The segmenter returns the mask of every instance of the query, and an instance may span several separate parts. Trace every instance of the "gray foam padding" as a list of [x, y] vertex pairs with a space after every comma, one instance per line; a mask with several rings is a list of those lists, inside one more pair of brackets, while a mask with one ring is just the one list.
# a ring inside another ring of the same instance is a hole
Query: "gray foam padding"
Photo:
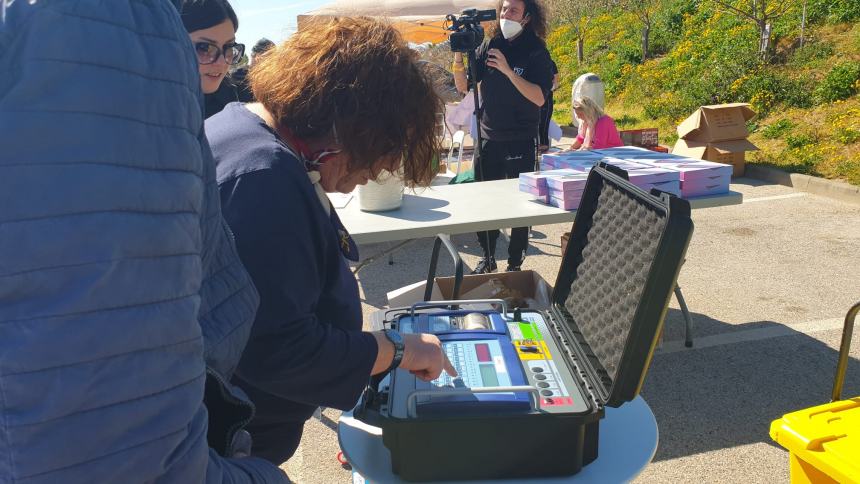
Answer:
[[610, 184], [604, 183], [576, 272], [565, 306], [586, 339], [591, 350], [614, 381], [632, 322], [643, 292], [667, 220], [664, 214], [656, 212]]

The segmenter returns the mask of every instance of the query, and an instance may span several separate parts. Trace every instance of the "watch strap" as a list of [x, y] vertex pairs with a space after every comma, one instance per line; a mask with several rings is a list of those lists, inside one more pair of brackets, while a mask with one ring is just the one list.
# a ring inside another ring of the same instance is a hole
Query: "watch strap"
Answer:
[[384, 334], [389, 341], [394, 345], [394, 353], [391, 364], [386, 372], [390, 372], [401, 365], [405, 345], [402, 336], [397, 331], [390, 329], [385, 329]]

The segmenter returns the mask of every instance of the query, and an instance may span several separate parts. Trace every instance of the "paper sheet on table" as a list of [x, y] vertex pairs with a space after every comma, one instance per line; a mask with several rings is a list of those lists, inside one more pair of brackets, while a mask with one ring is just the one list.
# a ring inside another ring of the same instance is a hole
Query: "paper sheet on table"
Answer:
[[346, 207], [353, 197], [353, 194], [335, 193], [328, 193], [328, 195], [334, 208], [337, 209], [341, 209]]

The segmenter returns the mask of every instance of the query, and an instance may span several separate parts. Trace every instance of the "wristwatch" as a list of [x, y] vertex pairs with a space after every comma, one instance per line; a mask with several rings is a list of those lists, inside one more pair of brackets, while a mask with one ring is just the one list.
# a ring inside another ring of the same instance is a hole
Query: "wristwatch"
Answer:
[[394, 355], [390, 366], [385, 372], [390, 372], [399, 366], [402, 360], [404, 351], [404, 342], [402, 337], [399, 332], [391, 329], [385, 329], [384, 332], [385, 337], [394, 345]]

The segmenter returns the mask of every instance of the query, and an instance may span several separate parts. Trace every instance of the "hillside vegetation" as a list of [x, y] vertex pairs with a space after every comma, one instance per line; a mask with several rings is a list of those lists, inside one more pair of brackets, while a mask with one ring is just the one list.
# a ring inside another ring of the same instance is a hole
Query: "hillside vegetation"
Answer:
[[[559, 68], [563, 87], [555, 94], [555, 120], [562, 125], [570, 124], [570, 87], [577, 76], [587, 72], [597, 73], [605, 83], [608, 114], [616, 118], [620, 128], [660, 127], [661, 143], [671, 147], [677, 138], [675, 126], [701, 105], [731, 102], [750, 102], [759, 115], [750, 123], [751, 139], [762, 150], [747, 154], [750, 162], [771, 164], [790, 170], [860, 184], [860, 0], [808, 0], [806, 7], [806, 23], [801, 47], [800, 34], [803, 0], [770, 1], [785, 8], [785, 13], [773, 21], [768, 51], [760, 52], [760, 26], [733, 10], [712, 1], [670, 0], [630, 0], [625, 3], [596, 4], [588, 16], [562, 20], [555, 14], [547, 45]], [[643, 60], [642, 47], [643, 12], [650, 23], [649, 56]], [[752, 0], [726, 2], [742, 11]], [[577, 39], [582, 38], [583, 61], [578, 62]], [[553, 7], [568, 1], [586, 2], [590, 0], [554, 0]]]

